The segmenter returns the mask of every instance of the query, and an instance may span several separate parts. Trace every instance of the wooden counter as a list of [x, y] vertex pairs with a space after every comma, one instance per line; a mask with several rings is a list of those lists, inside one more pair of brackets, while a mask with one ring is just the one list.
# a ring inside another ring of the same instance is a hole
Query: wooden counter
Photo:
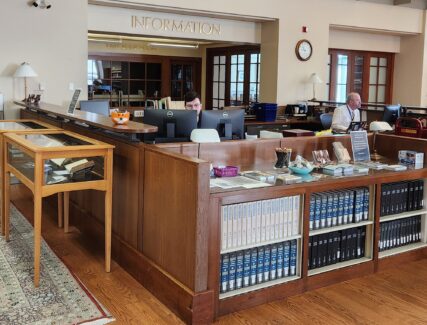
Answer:
[[75, 121], [106, 130], [119, 133], [129, 133], [140, 134], [157, 132], [157, 126], [154, 126], [147, 124], [130, 121], [125, 125], [118, 125], [113, 122], [110, 117], [105, 116], [93, 113], [76, 110], [75, 109], [74, 114], [66, 114], [66, 108], [61, 106], [44, 103], [34, 104], [15, 101], [15, 104], [25, 107], [30, 110], [54, 115], [68, 120]]

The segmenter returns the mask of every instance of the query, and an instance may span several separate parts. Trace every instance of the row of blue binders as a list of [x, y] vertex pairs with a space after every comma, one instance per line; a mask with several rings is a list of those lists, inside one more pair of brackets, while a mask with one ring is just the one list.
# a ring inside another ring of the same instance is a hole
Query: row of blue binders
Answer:
[[309, 229], [312, 230], [319, 229], [352, 223], [356, 223], [367, 220], [369, 216], [369, 188], [365, 187], [358, 188], [323, 192], [312, 194], [310, 198]]
[[421, 239], [421, 216], [412, 217], [403, 219], [380, 223], [380, 231], [379, 250], [382, 251], [390, 249], [401, 246], [408, 245], [415, 242], [419, 242]]
[[223, 254], [221, 255], [220, 276], [220, 292], [224, 293], [266, 282], [281, 278], [293, 276], [297, 275], [297, 248], [298, 240], [291, 240], [275, 244], [262, 246], [235, 252]]
[[245, 246], [257, 244], [262, 244], [271, 241], [279, 241], [300, 234], [300, 221], [301, 217], [300, 212], [301, 197], [298, 195], [293, 196], [236, 204], [222, 206], [221, 213], [221, 250], [237, 250]]
[[381, 195], [380, 216], [383, 216], [397, 214], [408, 211], [418, 210], [423, 208], [423, 202], [424, 204], [423, 196], [424, 180], [415, 180], [413, 181], [408, 181], [384, 184], [381, 187]]

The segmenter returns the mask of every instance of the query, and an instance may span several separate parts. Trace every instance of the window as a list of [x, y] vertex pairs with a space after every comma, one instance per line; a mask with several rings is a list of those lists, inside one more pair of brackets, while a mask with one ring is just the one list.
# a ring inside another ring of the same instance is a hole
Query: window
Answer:
[[207, 74], [206, 107], [209, 109], [218, 109], [227, 106], [234, 106], [247, 105], [253, 102], [257, 102], [259, 97], [260, 51], [258, 46], [255, 47], [243, 46], [241, 47], [219, 48], [208, 49], [207, 60]]
[[379, 104], [390, 103], [392, 95], [391, 83], [393, 68], [394, 54], [388, 53], [341, 50], [332, 49], [329, 51], [330, 57], [329, 64], [330, 73], [328, 87], [330, 100], [340, 102], [345, 102], [346, 96], [349, 92], [358, 92], [361, 96], [362, 102], [377, 103]]

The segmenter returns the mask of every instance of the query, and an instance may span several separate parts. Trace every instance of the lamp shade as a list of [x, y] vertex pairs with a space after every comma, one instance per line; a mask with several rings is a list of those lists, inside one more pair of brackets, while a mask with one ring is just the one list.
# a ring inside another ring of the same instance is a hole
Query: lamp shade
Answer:
[[319, 77], [317, 73], [313, 73], [310, 77], [309, 82], [313, 84], [321, 84], [323, 82], [321, 78]]
[[386, 122], [382, 121], [374, 121], [372, 122], [371, 122], [369, 127], [370, 131], [391, 131], [393, 130], [391, 126]]
[[37, 77], [37, 73], [34, 70], [30, 65], [29, 63], [25, 62], [23, 62], [17, 69], [14, 74], [14, 77]]

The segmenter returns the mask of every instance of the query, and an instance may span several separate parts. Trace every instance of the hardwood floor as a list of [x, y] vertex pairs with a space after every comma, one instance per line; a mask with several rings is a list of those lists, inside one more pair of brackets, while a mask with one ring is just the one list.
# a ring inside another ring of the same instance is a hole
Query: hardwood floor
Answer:
[[[219, 318], [216, 324], [420, 324], [427, 324], [427, 259], [425, 259], [372, 275], [338, 284], [279, 301], [249, 309]], [[115, 324], [183, 324], [180, 320], [134, 279], [115, 263], [112, 263], [112, 273], [104, 273], [103, 253], [94, 248], [90, 241], [71, 225], [69, 234], [64, 234], [62, 229], [57, 228], [55, 211], [45, 203], [43, 216], [42, 231], [43, 237], [55, 252], [82, 281], [94, 295], [116, 318]], [[33, 206], [31, 193], [19, 185], [12, 187], [11, 195], [16, 207], [32, 222]]]

